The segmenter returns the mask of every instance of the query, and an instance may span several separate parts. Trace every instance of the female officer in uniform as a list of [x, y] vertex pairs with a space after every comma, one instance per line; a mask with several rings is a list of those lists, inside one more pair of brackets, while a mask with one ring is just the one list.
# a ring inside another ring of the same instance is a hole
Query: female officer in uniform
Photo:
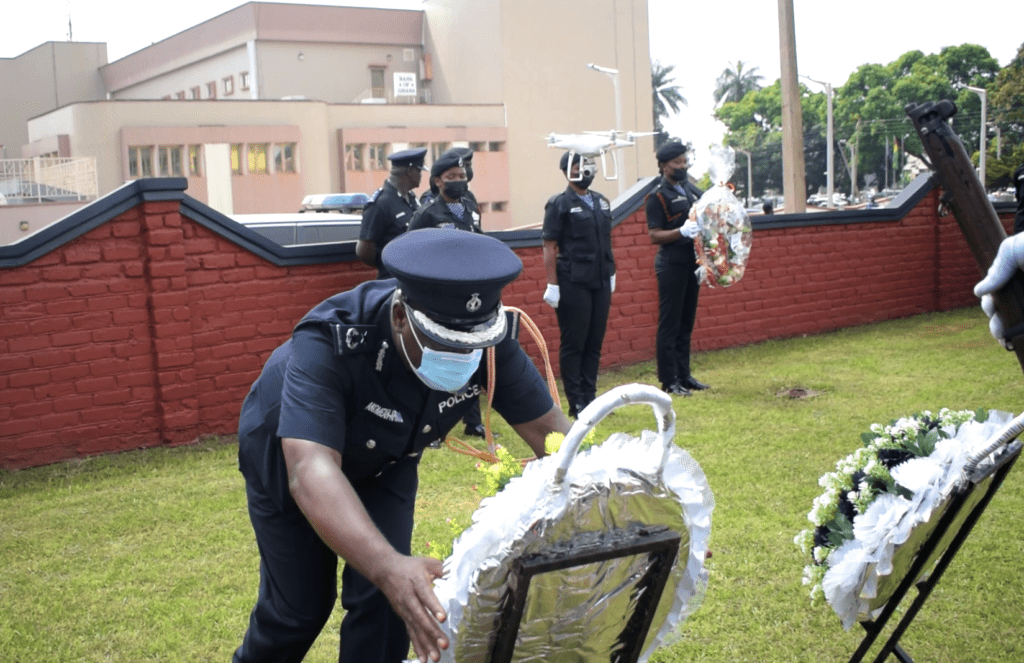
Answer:
[[566, 396], [569, 402], [569, 416], [574, 417], [595, 398], [600, 357], [615, 279], [615, 266], [610, 238], [612, 218], [609, 201], [600, 194], [589, 190], [595, 168], [592, 164], [583, 164], [589, 173], [580, 173], [581, 159], [566, 152], [561, 158], [559, 168], [569, 181], [566, 190], [552, 197], [546, 205], [542, 232], [544, 261], [548, 283], [542, 299], [556, 309], [560, 332], [560, 369]]
[[697, 264], [693, 240], [697, 232], [697, 223], [688, 219], [691, 209], [703, 192], [689, 181], [687, 176], [688, 160], [686, 146], [678, 142], [669, 142], [656, 152], [661, 177], [656, 188], [646, 197], [645, 210], [651, 243], [660, 246], [654, 262], [659, 296], [659, 317], [656, 346], [657, 371], [663, 390], [674, 395], [689, 396], [692, 391], [710, 388], [691, 376], [690, 345], [695, 319], [700, 285], [696, 275]]
[[446, 618], [430, 584], [442, 571], [441, 561], [410, 556], [418, 461], [425, 447], [446, 435], [487, 385], [486, 363], [479, 362], [483, 347], [496, 347], [496, 384], [493, 405], [540, 457], [547, 433], [568, 431], [569, 423], [553, 402], [543, 380], [512, 334], [500, 300], [501, 289], [517, 277], [523, 267], [517, 256], [499, 240], [473, 233], [428, 228], [393, 239], [381, 256], [395, 279], [371, 281], [321, 302], [300, 321], [289, 340], [275, 350], [242, 405], [239, 429], [239, 467], [245, 479], [249, 512], [261, 557], [259, 593], [243, 643], [234, 654], [235, 663], [301, 661], [330, 616], [337, 595], [337, 557], [343, 558], [342, 604], [346, 612], [340, 631], [340, 663], [396, 663], [406, 658], [410, 641], [420, 661], [435, 660], [448, 645], [432, 617]]

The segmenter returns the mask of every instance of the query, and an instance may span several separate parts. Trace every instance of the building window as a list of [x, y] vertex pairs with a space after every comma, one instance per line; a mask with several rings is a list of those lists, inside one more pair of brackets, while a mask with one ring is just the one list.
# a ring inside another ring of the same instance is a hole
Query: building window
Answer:
[[217, 99], [217, 87], [216, 82], [208, 82], [206, 85], [208, 99]]
[[232, 173], [236, 175], [243, 175], [241, 153], [242, 155], [243, 144], [231, 144], [231, 165]]
[[177, 146], [159, 146], [158, 150], [159, 176], [164, 177], [183, 177], [183, 169], [182, 156], [184, 146], [179, 145]]
[[507, 202], [493, 202], [489, 205], [492, 212], [502, 212], [506, 211], [507, 207]]
[[239, 75], [239, 88], [242, 90], [248, 90], [250, 86], [249, 79], [249, 72], [241, 72]]
[[234, 94], [234, 76], [229, 76], [222, 79], [222, 83], [223, 93], [226, 96]]
[[431, 151], [432, 161], [437, 161], [451, 146], [449, 142], [439, 142], [431, 144]]
[[280, 173], [296, 173], [295, 157], [296, 143], [286, 143], [284, 144], [274, 144], [274, 171]]
[[385, 171], [389, 170], [386, 159], [388, 146], [385, 142], [380, 144], [371, 144], [369, 147], [369, 170], [374, 171]]
[[371, 94], [373, 98], [385, 98], [385, 71], [381, 68], [370, 68], [371, 82]]
[[345, 149], [346, 159], [346, 165], [345, 167], [347, 171], [364, 171], [363, 160], [363, 152], [364, 146], [360, 144], [348, 144]]
[[488, 151], [495, 152], [500, 152], [505, 151], [505, 142], [488, 142]]
[[197, 100], [201, 99], [201, 88], [197, 86], [190, 89], [190, 99]]
[[202, 176], [202, 145], [189, 145], [189, 174], [193, 176]]
[[263, 143], [261, 144], [249, 144], [247, 149], [248, 163], [248, 173], [268, 173], [268, 162], [267, 160], [269, 148], [269, 144]]
[[164, 95], [166, 96], [162, 97], [162, 100], [171, 100], [173, 96], [169, 95]]
[[186, 99], [186, 95], [185, 91], [178, 91], [176, 94], [176, 99], [180, 100], [184, 100]]
[[487, 142], [470, 142], [469, 147], [474, 153], [479, 152], [483, 152], [487, 151]]
[[134, 147], [129, 147], [129, 179], [135, 179], [153, 177], [153, 165], [152, 160], [153, 154], [153, 150], [152, 146], [138, 146]]

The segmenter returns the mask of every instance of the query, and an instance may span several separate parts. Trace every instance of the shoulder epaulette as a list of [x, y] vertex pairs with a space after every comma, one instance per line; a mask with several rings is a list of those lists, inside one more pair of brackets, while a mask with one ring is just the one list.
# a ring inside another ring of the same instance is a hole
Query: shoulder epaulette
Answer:
[[376, 325], [345, 325], [337, 323], [330, 323], [332, 332], [336, 355], [340, 356], [370, 352], [376, 348]]

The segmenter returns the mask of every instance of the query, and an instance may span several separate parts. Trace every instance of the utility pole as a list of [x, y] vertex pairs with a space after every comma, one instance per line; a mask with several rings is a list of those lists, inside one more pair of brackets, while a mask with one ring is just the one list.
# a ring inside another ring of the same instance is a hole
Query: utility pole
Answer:
[[983, 88], [966, 86], [967, 89], [979, 95], [981, 102], [981, 123], [979, 145], [979, 178], [984, 189], [986, 185], [986, 154], [987, 112], [987, 91]]
[[752, 194], [752, 157], [750, 152], [737, 148], [733, 148], [735, 152], [737, 152], [746, 155], [747, 159], [747, 184], [746, 207], [750, 209], [750, 202]]
[[[589, 68], [607, 75], [611, 78], [614, 88], [615, 110], [615, 121], [616, 125], [614, 131], [622, 131], [621, 106], [621, 96], [619, 76], [619, 70], [600, 66], [593, 63], [585, 65]], [[619, 158], [619, 150], [613, 149], [611, 153], [616, 169], [618, 192], [620, 196], [625, 192], [625, 178], [624, 174], [619, 172], [620, 163]]]
[[803, 77], [811, 81], [824, 86], [827, 100], [827, 209], [835, 209], [835, 204], [833, 199], [834, 191], [834, 133], [833, 110], [833, 89], [831, 83], [818, 81], [805, 75]]
[[806, 181], [803, 145], [802, 118], [799, 86], [798, 82], [793, 0], [778, 0], [780, 45], [783, 135], [782, 139], [783, 153], [784, 206], [786, 213], [802, 213], [806, 211]]

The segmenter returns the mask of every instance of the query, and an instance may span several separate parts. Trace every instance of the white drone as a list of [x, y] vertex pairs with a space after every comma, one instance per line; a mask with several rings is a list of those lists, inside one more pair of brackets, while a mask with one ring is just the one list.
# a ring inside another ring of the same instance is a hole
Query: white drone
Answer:
[[[547, 141], [550, 148], [567, 150], [571, 153], [565, 176], [572, 181], [578, 181], [584, 177], [593, 175], [596, 168], [593, 159], [599, 156], [606, 180], [618, 180], [617, 160], [613, 159], [614, 169], [610, 175], [606, 165], [605, 154], [610, 150], [634, 146], [636, 138], [655, 134], [659, 132], [623, 132], [615, 130], [607, 131], [587, 131], [580, 134], [564, 134], [552, 133], [544, 137]], [[577, 158], [580, 165], [579, 176], [572, 178], [569, 172]]]

